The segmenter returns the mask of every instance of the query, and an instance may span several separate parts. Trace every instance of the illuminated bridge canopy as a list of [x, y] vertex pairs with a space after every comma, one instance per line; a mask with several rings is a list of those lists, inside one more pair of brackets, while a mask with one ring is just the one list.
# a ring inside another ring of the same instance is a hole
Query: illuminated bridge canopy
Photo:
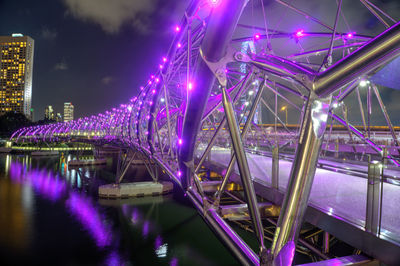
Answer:
[[[291, 263], [302, 223], [304, 218], [323, 228], [321, 221], [311, 221], [306, 213], [308, 202], [317, 211], [360, 230], [360, 236], [388, 245], [384, 239], [391, 237], [392, 250], [398, 247], [400, 232], [396, 232], [390, 210], [399, 211], [397, 207], [384, 203], [383, 217], [379, 224], [379, 233], [370, 224], [371, 214], [364, 216], [367, 206], [367, 174], [368, 155], [386, 164], [385, 188], [397, 198], [399, 142], [384, 100], [399, 87], [392, 79], [399, 76], [397, 69], [400, 44], [400, 24], [377, 6], [365, 0], [349, 3], [338, 1], [324, 1], [324, 9], [319, 1], [297, 1], [292, 4], [284, 1], [209, 0], [202, 1], [192, 0], [187, 8], [181, 22], [174, 27], [175, 36], [166, 55], [162, 57], [155, 73], [151, 75], [136, 95], [118, 107], [100, 114], [67, 122], [19, 129], [10, 137], [17, 142], [57, 142], [80, 141], [98, 144], [111, 144], [140, 152], [155, 162], [184, 190], [204, 218], [242, 263], [259, 264], [268, 261]], [[253, 251], [231, 227], [221, 213], [220, 197], [229, 180], [242, 184], [252, 226], [259, 244], [259, 249]], [[282, 206], [272, 248], [268, 257], [264, 243], [264, 232], [259, 210], [260, 197]], [[322, 188], [339, 181], [344, 183], [343, 187], [336, 186], [334, 198], [353, 185], [358, 194], [352, 207], [359, 208], [350, 213], [343, 210], [349, 207], [339, 199], [328, 201]], [[211, 169], [223, 169], [220, 189], [212, 197], [203, 191], [204, 183], [197, 178], [204, 167]], [[350, 25], [356, 21], [347, 15], [355, 11], [378, 21], [374, 31], [358, 33]], [[365, 247], [362, 251], [389, 263], [400, 260], [400, 255], [387, 254], [382, 248], [374, 252], [372, 247]], [[378, 133], [370, 128], [379, 121], [385, 128], [386, 132]], [[317, 14], [314, 7], [319, 7], [329, 14]], [[275, 158], [280, 158], [278, 173], [274, 165]], [[274, 193], [282, 196], [280, 200], [273, 201]], [[333, 174], [332, 169], [341, 174]]]

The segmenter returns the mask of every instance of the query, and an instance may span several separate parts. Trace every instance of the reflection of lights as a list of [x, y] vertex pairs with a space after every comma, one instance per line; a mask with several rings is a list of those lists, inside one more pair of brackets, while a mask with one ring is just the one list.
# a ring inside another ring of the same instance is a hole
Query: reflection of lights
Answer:
[[250, 96], [254, 94], [254, 91], [252, 90], [251, 89], [248, 93]]
[[167, 256], [167, 252], [168, 244], [166, 243], [158, 247], [155, 251], [155, 252], [157, 256], [157, 257], [162, 258]]
[[143, 223], [143, 227], [142, 232], [143, 237], [147, 238], [147, 237], [149, 233], [149, 223], [150, 222], [146, 221]]
[[111, 235], [108, 228], [103, 223], [103, 219], [98, 212], [90, 200], [83, 197], [79, 194], [75, 192], [71, 192], [69, 198], [66, 202], [66, 205], [73, 215], [75, 215], [80, 222], [95, 240], [97, 245], [100, 247], [104, 247], [110, 245], [111, 241]]

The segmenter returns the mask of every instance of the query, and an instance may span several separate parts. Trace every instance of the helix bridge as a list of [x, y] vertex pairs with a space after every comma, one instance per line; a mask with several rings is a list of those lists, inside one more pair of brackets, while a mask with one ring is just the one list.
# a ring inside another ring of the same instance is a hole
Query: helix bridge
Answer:
[[[13, 133], [11, 140], [18, 143], [84, 142], [99, 146], [118, 146], [128, 157], [122, 165], [126, 169], [130, 165], [129, 160], [138, 156], [148, 162], [147, 167], [158, 182], [157, 170], [161, 170], [180, 188], [217, 236], [243, 265], [291, 265], [296, 252], [310, 254], [319, 265], [346, 265], [377, 260], [389, 265], [400, 265], [400, 147], [398, 137], [399, 128], [392, 124], [397, 119], [395, 97], [399, 88], [400, 24], [384, 9], [368, 0], [352, 1], [334, 1], [192, 0], [186, 9], [181, 22], [174, 27], [174, 38], [165, 56], [161, 59], [156, 71], [129, 101], [102, 113], [68, 122], [22, 128]], [[342, 257], [333, 256], [330, 251], [337, 239], [353, 247], [354, 254]], [[250, 243], [238, 233], [239, 226], [253, 233], [256, 245]], [[116, 183], [121, 182], [123, 174], [119, 174]]]

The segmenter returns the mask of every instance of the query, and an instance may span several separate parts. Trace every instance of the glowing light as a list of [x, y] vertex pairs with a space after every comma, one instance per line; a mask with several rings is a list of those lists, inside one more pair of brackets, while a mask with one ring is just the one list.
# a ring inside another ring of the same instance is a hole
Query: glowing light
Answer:
[[152, 93], [155, 94], [156, 92], [155, 88], [154, 90], [153, 88]]
[[369, 81], [367, 80], [361, 80], [359, 83], [360, 86], [363, 87], [367, 86], [369, 83]]
[[181, 42], [180, 44], [179, 42], [177, 45], [177, 48], [181, 48], [182, 46]]
[[297, 30], [295, 34], [296, 37], [299, 38], [306, 36], [305, 35], [304, 30], [302, 29], [298, 30]]
[[353, 38], [354, 37], [354, 33], [351, 32], [349, 33], [345, 36], [349, 39]]
[[163, 98], [160, 99], [161, 102], [165, 102], [165, 99]]
[[254, 36], [254, 37], [255, 40], [259, 40], [261, 37], [262, 36], [258, 33], [257, 32]]
[[174, 29], [175, 29], [175, 32], [180, 32], [181, 29], [179, 25], [176, 25]]
[[159, 67], [161, 69], [163, 69], [163, 65], [160, 64]]
[[179, 138], [178, 140], [178, 144], [181, 145], [182, 145], [183, 141], [183, 140]]
[[213, 7], [215, 7], [219, 5], [221, 1], [222, 0], [209, 0], [210, 5]]
[[164, 63], [167, 62], [167, 58], [165, 57], [163, 57], [162, 60]]
[[157, 83], [160, 81], [159, 78], [156, 78], [155, 81]]
[[151, 79], [154, 79], [155, 76], [153, 75], [151, 75]]
[[248, 93], [250, 96], [254, 94], [254, 91], [252, 90], [251, 89]]
[[178, 177], [181, 177], [182, 173], [183, 172], [179, 171], [177, 173]]
[[150, 79], [148, 83], [150, 86], [152, 83], [152, 81]]
[[194, 86], [192, 82], [189, 82], [188, 85], [188, 90], [191, 91], [192, 90]]

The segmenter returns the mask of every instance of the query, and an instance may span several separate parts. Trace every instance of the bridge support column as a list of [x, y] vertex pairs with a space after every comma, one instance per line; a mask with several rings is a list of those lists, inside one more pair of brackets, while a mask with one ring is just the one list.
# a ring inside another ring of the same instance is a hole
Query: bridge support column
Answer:
[[271, 173], [272, 188], [277, 189], [279, 188], [279, 146], [277, 145], [278, 146], [274, 146], [272, 152], [272, 171], [271, 169], [272, 175]]
[[270, 261], [275, 265], [292, 265], [297, 240], [301, 228], [311, 189], [315, 173], [316, 167], [329, 112], [331, 97], [323, 98], [318, 98], [312, 91], [307, 102], [302, 122], [298, 147], [297, 148], [295, 158], [292, 165], [288, 187], [285, 196], [274, 237], [271, 253]]
[[233, 108], [231, 99], [230, 99], [229, 95], [224, 87], [222, 87], [223, 104], [231, 138], [234, 151], [237, 161], [241, 180], [243, 185], [248, 207], [256, 236], [259, 242], [260, 246], [260, 260], [262, 260], [262, 256], [265, 252], [264, 239], [264, 233], [260, 215], [258, 207], [257, 200], [250, 172], [241, 137], [238, 125]]
[[383, 166], [382, 162], [378, 161], [371, 161], [368, 165], [368, 178], [367, 197], [366, 216], [366, 220], [365, 227], [366, 231], [370, 232], [376, 235], [380, 233], [381, 216], [382, 194], [383, 185], [382, 182]]

